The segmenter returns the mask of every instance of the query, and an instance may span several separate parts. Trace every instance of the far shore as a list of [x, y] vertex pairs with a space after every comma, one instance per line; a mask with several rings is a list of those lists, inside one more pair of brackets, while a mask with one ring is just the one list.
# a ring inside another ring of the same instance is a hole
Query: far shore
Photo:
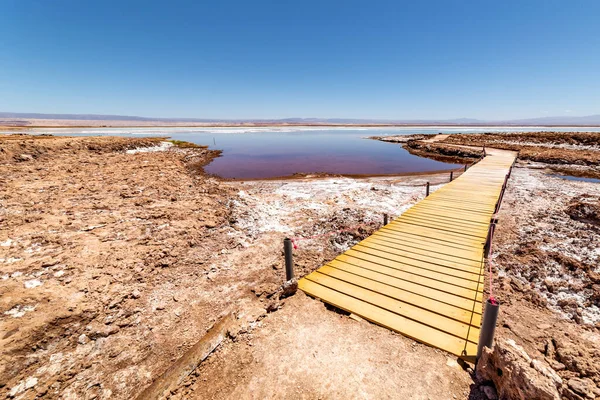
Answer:
[[150, 122], [146, 124], [140, 123], [131, 124], [131, 121], [74, 121], [73, 123], [63, 120], [46, 120], [42, 121], [32, 121], [32, 125], [23, 125], [11, 124], [7, 121], [0, 121], [0, 131], [26, 131], [32, 129], [80, 129], [117, 128], [228, 128], [315, 128], [323, 127], [328, 128], [431, 128], [508, 128], [512, 129], [519, 128], [524, 128], [528, 129], [535, 128], [600, 128], [600, 125], [526, 125], [470, 124], [360, 124], [308, 123], [281, 123], [277, 124], [271, 123], [200, 123], [196, 124], [184, 123], [164, 123]]

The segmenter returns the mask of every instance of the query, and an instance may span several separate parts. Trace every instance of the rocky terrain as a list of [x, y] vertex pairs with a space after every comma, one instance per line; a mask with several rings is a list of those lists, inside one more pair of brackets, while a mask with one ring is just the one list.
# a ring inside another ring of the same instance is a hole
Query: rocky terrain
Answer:
[[[42, 398], [134, 398], [194, 345], [221, 316], [233, 311], [237, 322], [217, 349], [168, 397], [175, 398], [452, 398], [546, 398], [591, 399], [600, 395], [599, 264], [598, 257], [600, 184], [569, 181], [547, 174], [548, 164], [523, 160], [514, 169], [499, 217], [492, 258], [493, 293], [502, 303], [494, 351], [486, 354], [476, 371], [461, 368], [455, 358], [324, 305], [300, 293], [283, 293], [282, 238], [293, 237], [298, 247], [294, 252], [297, 277], [315, 269], [379, 227], [385, 212], [394, 218], [424, 196], [424, 182], [431, 181], [433, 190], [448, 181], [446, 175], [354, 179], [334, 177], [242, 182], [228, 182], [204, 175], [202, 169], [219, 152], [158, 139], [35, 137], [11, 134], [0, 139], [0, 396], [23, 399]], [[458, 147], [461, 161], [477, 160], [479, 149]], [[430, 152], [441, 142], [425, 142], [424, 152]]]
[[[600, 289], [598, 282], [600, 269], [599, 228], [600, 184], [570, 181], [548, 175], [542, 170], [531, 170], [524, 162], [513, 171], [499, 216], [500, 220], [493, 245], [492, 267], [495, 295], [502, 303], [497, 333], [495, 354], [491, 356], [492, 363], [503, 370], [510, 369], [523, 375], [510, 378], [498, 376], [488, 365], [485, 377], [494, 381], [500, 390], [512, 395], [506, 398], [565, 398], [572, 399], [593, 398], [600, 395]], [[524, 389], [536, 387], [545, 390], [534, 395]], [[516, 386], [520, 386], [521, 397], [517, 396]]]
[[[239, 183], [223, 182], [202, 173], [202, 167], [219, 153], [201, 148], [182, 148], [160, 139], [91, 138], [11, 135], [0, 137], [0, 338], [2, 358], [0, 365], [0, 392], [5, 396], [21, 398], [132, 398], [196, 341], [222, 313], [232, 310], [252, 321], [280, 306], [275, 293], [283, 280], [281, 248], [284, 236], [298, 237], [297, 274], [304, 274], [380, 226], [385, 211], [395, 216], [424, 194], [420, 178], [409, 178], [410, 184], [397, 186], [393, 180], [373, 182], [342, 179]], [[341, 230], [345, 232], [311, 241], [300, 237]]]
[[[167, 152], [135, 152], [139, 146], [152, 150], [162, 139], [1, 137], [0, 210], [0, 347], [3, 353], [0, 368], [0, 390], [7, 396], [81, 398], [119, 393], [123, 399], [158, 369], [166, 367], [181, 345], [196, 338], [196, 332], [209, 324], [215, 313], [235, 300], [216, 291], [202, 292], [202, 285], [213, 286], [207, 279], [211, 261], [234, 244], [220, 228], [227, 220], [229, 213], [225, 199], [228, 192], [213, 179], [204, 179], [187, 171], [197, 164], [202, 165], [217, 155], [205, 149], [176, 150]], [[201, 303], [198, 307], [186, 307], [190, 303]]]
[[519, 160], [535, 163], [543, 163], [548, 169], [577, 176], [600, 178], [600, 132], [523, 132], [518, 133], [457, 134], [449, 135], [441, 141], [433, 143], [426, 143], [417, 136], [408, 140], [405, 146], [411, 153], [436, 158], [443, 156], [452, 156], [472, 158], [474, 149], [482, 150], [483, 146], [519, 151]]

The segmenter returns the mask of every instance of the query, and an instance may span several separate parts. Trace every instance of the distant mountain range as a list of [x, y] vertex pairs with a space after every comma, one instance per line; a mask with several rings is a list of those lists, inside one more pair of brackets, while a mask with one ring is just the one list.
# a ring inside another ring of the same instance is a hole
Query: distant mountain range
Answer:
[[153, 122], [158, 122], [162, 124], [176, 123], [215, 124], [272, 124], [317, 125], [321, 124], [332, 125], [456, 125], [507, 125], [511, 126], [518, 125], [569, 126], [593, 126], [600, 125], [600, 114], [587, 116], [561, 116], [508, 120], [483, 120], [467, 118], [450, 119], [410, 120], [357, 119], [341, 118], [295, 118], [273, 119], [230, 119], [176, 118], [157, 118], [117, 115], [77, 114], [56, 114], [22, 113], [0, 112], [0, 123], [17, 125], [21, 122], [25, 125], [31, 125], [32, 120], [95, 121], [95, 125], [103, 121], [136, 122], [142, 122], [146, 124]]

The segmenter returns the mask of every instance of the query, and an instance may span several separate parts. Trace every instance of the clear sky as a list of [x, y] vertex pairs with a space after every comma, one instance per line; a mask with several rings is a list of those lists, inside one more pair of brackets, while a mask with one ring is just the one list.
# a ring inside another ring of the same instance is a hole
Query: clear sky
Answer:
[[490, 119], [600, 114], [600, 0], [589, 0], [363, 1], [296, 0], [250, 1], [196, 0], [192, 1], [58, 0], [0, 0], [0, 111], [23, 112], [120, 114], [161, 117], [239, 118], [329, 117], [403, 119], [468, 117]]

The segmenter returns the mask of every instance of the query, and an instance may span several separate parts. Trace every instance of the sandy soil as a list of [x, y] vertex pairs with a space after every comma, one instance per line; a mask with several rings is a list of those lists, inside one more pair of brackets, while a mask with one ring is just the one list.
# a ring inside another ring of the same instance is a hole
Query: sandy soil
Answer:
[[[322, 303], [299, 292], [287, 300], [282, 309], [259, 322], [255, 328], [222, 345], [184, 384], [172, 398], [221, 399], [279, 399], [286, 398], [309, 399], [353, 399], [357, 398], [390, 399], [407, 398], [414, 399], [469, 398], [472, 381], [452, 356], [420, 344], [388, 330], [363, 321], [358, 321], [329, 309]], [[480, 398], [479, 390], [475, 389], [473, 398]]]
[[600, 184], [569, 181], [547, 175], [544, 171], [530, 169], [524, 165], [514, 170], [499, 216], [500, 220], [495, 238], [493, 264], [495, 294], [503, 304], [500, 320], [500, 337], [512, 338], [522, 345], [532, 357], [543, 359], [567, 382], [571, 378], [589, 378], [600, 388], [600, 279], [600, 253], [598, 244], [600, 240]]
[[[160, 139], [0, 137], [0, 395], [22, 398], [133, 398], [202, 336], [219, 316], [234, 310], [240, 325], [171, 397], [176, 398], [462, 398], [483, 399], [492, 389], [489, 381], [481, 381], [458, 366], [454, 357], [329, 308], [301, 293], [282, 299], [277, 293], [283, 279], [282, 239], [287, 236], [297, 237], [296, 270], [298, 277], [315, 269], [379, 227], [383, 212], [395, 217], [423, 197], [425, 180], [443, 185], [446, 175], [359, 179], [335, 178], [274, 181], [226, 182], [202, 175], [201, 167], [218, 154], [205, 149], [168, 146]], [[503, 302], [498, 340], [511, 339], [558, 374], [568, 396], [579, 396], [578, 379], [600, 386], [598, 314], [598, 184], [565, 181], [545, 174], [544, 165], [521, 163], [515, 171], [506, 195], [494, 248], [494, 294]]]
[[220, 290], [203, 291], [204, 286], [215, 286], [207, 279], [212, 261], [233, 244], [221, 226], [226, 224], [229, 212], [223, 199], [227, 197], [227, 189], [221, 188], [216, 180], [196, 177], [186, 168], [212, 159], [212, 152], [201, 149], [127, 154], [126, 150], [156, 145], [157, 141], [104, 138], [71, 139], [67, 138], [10, 139], [2, 136], [1, 148], [4, 161], [0, 168], [1, 205], [0, 252], [1, 280], [0, 347], [3, 353], [0, 368], [0, 385], [5, 394], [19, 394], [24, 387], [35, 385], [24, 393], [24, 399], [36, 396], [78, 398], [117, 393], [124, 399], [156, 371], [166, 367], [182, 346], [195, 340], [198, 332], [209, 325], [214, 314], [236, 299]]
[[[198, 168], [216, 155], [205, 149], [168, 148], [158, 139], [70, 138], [3, 136], [1, 144], [1, 167], [0, 292], [0, 323], [2, 359], [0, 366], [0, 387], [4, 394], [23, 398], [42, 397], [85, 398], [128, 398], [137, 393], [201, 336], [220, 314], [231, 309], [254, 320], [280, 305], [268, 296], [283, 282], [281, 243], [285, 236], [299, 237], [355, 227], [349, 232], [315, 240], [298, 240], [297, 274], [310, 271], [380, 226], [383, 211], [395, 216], [423, 195], [423, 178], [415, 177], [360, 180], [342, 179], [226, 183], [200, 174]], [[446, 176], [427, 177], [428, 181], [446, 181]], [[143, 145], [144, 151], [131, 151]]]

